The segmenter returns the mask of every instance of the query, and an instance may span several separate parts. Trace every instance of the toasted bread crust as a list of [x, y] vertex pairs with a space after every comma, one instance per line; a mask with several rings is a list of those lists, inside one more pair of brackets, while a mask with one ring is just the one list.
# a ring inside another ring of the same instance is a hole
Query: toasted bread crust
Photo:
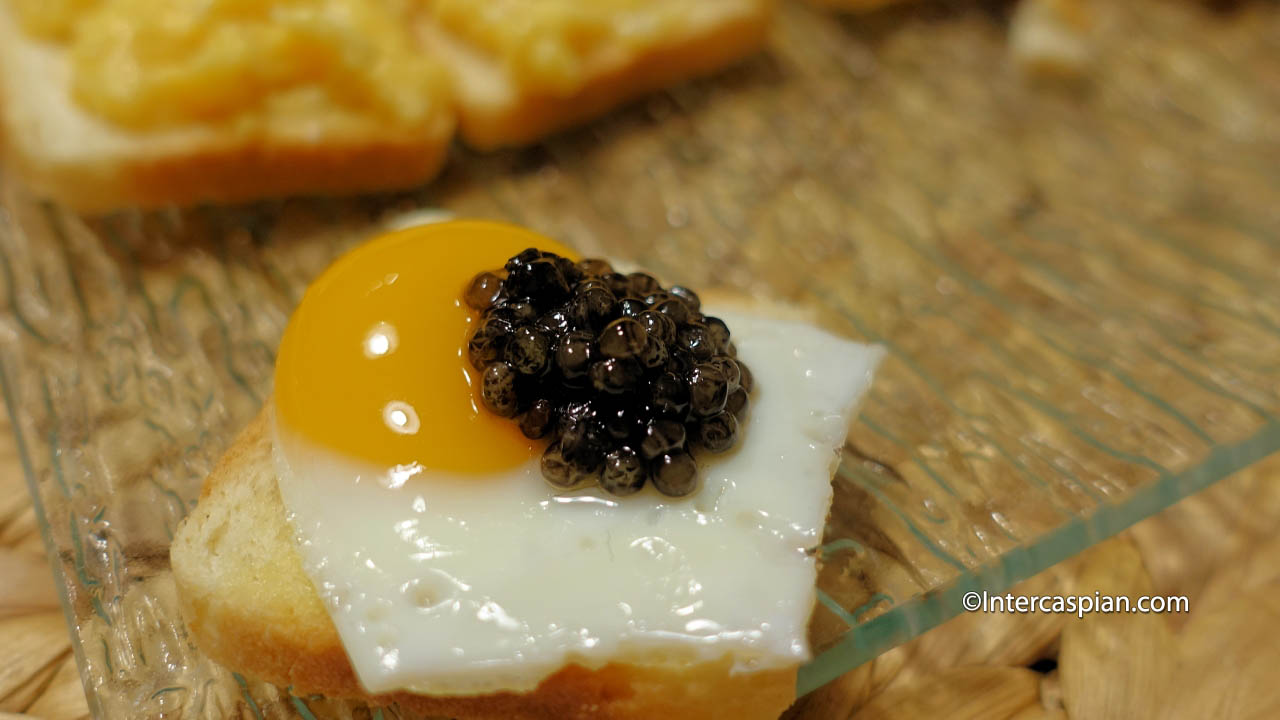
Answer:
[[254, 132], [230, 125], [197, 125], [147, 132], [129, 132], [91, 114], [75, 103], [70, 91], [72, 70], [66, 50], [26, 36], [5, 2], [0, 2], [0, 136], [7, 160], [22, 173], [33, 190], [81, 212], [99, 212], [121, 208], [232, 202], [303, 193], [345, 194], [400, 188], [423, 183], [435, 175], [445, 160], [455, 123], [446, 97], [422, 125], [391, 127], [370, 118], [349, 118], [321, 129], [264, 127]]
[[[731, 675], [729, 660], [693, 665], [637, 665], [614, 663], [595, 670], [569, 664], [527, 693], [502, 692], [476, 696], [428, 696], [405, 693], [370, 696], [359, 685], [336, 630], [301, 565], [275, 479], [270, 436], [270, 414], [266, 408], [245, 428], [204, 483], [199, 505], [179, 529], [171, 550], [172, 566], [183, 613], [196, 643], [211, 657], [230, 668], [303, 694], [319, 693], [329, 697], [365, 699], [377, 705], [394, 703], [411, 712], [469, 720], [567, 720], [575, 718], [608, 720], [776, 718], [795, 697], [795, 668]], [[250, 508], [233, 508], [236, 496], [252, 500]], [[252, 528], [254, 538], [244, 538], [245, 528]], [[250, 521], [236, 528], [236, 520]]]
[[78, 212], [93, 213], [126, 207], [153, 208], [171, 205], [221, 204], [301, 194], [352, 194], [398, 189], [422, 184], [436, 176], [447, 155], [449, 136], [444, 131], [435, 137], [414, 136], [342, 139], [313, 143], [268, 140], [247, 144], [220, 141], [191, 147], [179, 153], [139, 153], [91, 162], [59, 162], [30, 153], [30, 143], [8, 142], [9, 158], [35, 192], [52, 197]]
[[436, 46], [444, 58], [455, 60], [447, 65], [454, 74], [459, 116], [459, 133], [468, 145], [483, 150], [528, 144], [550, 134], [598, 117], [621, 104], [683, 81], [719, 70], [760, 50], [765, 43], [772, 14], [772, 3], [764, 1], [756, 12], [734, 16], [692, 35], [675, 38], [636, 57], [605, 64], [589, 74], [589, 81], [569, 96], [524, 92], [515, 86], [509, 97], [500, 103], [468, 93], [469, 78], [465, 70], [467, 63], [457, 61], [457, 53], [464, 52], [457, 42], [440, 42], [440, 31], [434, 31]]
[[[773, 0], [750, 0], [722, 19], [635, 55], [620, 50], [596, 61], [584, 85], [568, 96], [524, 91], [489, 60], [425, 21], [421, 24], [433, 53], [448, 61], [458, 95], [455, 106], [442, 106], [429, 126], [410, 130], [387, 129], [370, 120], [344, 132], [305, 137], [273, 133], [245, 134], [229, 127], [194, 127], [142, 133], [130, 133], [83, 110], [70, 98], [70, 70], [65, 51], [26, 37], [0, 1], [0, 141], [10, 162], [23, 173], [32, 189], [77, 211], [93, 213], [123, 208], [226, 203], [298, 194], [347, 194], [410, 187], [434, 178], [445, 160], [457, 113], [460, 132], [465, 142], [481, 150], [531, 143], [559, 130], [598, 117], [619, 104], [686, 79], [715, 71], [756, 51], [765, 44]], [[478, 75], [496, 79], [499, 91], [474, 93]]]

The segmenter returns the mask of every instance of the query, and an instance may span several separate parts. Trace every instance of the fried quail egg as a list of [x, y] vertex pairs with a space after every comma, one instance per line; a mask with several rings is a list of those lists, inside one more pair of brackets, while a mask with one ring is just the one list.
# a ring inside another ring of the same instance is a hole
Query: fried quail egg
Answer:
[[810, 657], [805, 630], [815, 602], [815, 556], [832, 496], [831, 477], [858, 401], [869, 385], [881, 352], [806, 324], [728, 305], [704, 308], [728, 323], [738, 353], [755, 375], [749, 415], [736, 447], [724, 454], [699, 456], [700, 489], [685, 498], [664, 497], [649, 487], [634, 495], [616, 498], [594, 487], [558, 491], [542, 480], [538, 461], [546, 440], [529, 440], [509, 421], [484, 411], [464, 346], [474, 317], [460, 298], [470, 278], [531, 246], [577, 259], [571, 250], [525, 229], [465, 220], [406, 229], [374, 239], [337, 261], [310, 288], [288, 324], [277, 359], [272, 415], [279, 484], [305, 568], [331, 616], [362, 685], [372, 694], [400, 690], [441, 695], [529, 690], [568, 663], [594, 668], [612, 662], [700, 662], [732, 658], [736, 672], [792, 667]]

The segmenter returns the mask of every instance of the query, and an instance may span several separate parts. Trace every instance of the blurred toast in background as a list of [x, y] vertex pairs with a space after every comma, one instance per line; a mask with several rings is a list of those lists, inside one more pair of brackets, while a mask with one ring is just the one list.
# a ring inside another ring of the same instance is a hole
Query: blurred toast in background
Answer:
[[[431, 14], [420, 26], [428, 47], [441, 58], [454, 79], [461, 136], [469, 145], [482, 149], [531, 143], [546, 135], [600, 115], [622, 103], [689, 78], [713, 72], [759, 50], [765, 43], [774, 0], [618, 1], [600, 6], [560, 0], [531, 3], [524, 0], [498, 0], [480, 4], [465, 0], [433, 0]], [[522, 22], [512, 23], [503, 19], [522, 14]]]
[[[110, 1], [85, 10], [75, 29], [60, 28], [43, 14], [33, 23], [21, 9], [44, 0], [0, 1], [0, 108], [7, 158], [35, 191], [83, 212], [120, 208], [231, 202], [279, 195], [364, 192], [410, 186], [430, 179], [443, 163], [453, 127], [447, 79], [437, 63], [395, 37], [395, 18], [371, 12], [345, 28], [337, 10], [283, 22], [271, 16], [266, 1], [257, 11], [213, 20], [189, 2]], [[146, 18], [164, 15], [170, 23], [147, 23]], [[328, 5], [360, 5], [353, 0]]]
[[[414, 187], [432, 178], [443, 164], [456, 125], [464, 142], [482, 150], [529, 144], [557, 131], [585, 122], [637, 97], [725, 67], [765, 47], [776, 0], [611, 0], [586, 4], [572, 0], [265, 0], [247, 5], [178, 0], [0, 0], [0, 126], [7, 158], [36, 193], [82, 212], [240, 201], [299, 194], [347, 194]], [[1013, 12], [1010, 29], [1011, 58], [1030, 75], [1078, 76], [1088, 67], [1090, 15], [1085, 0], [1023, 0]], [[809, 0], [813, 5], [862, 13], [911, 0]]]
[[35, 191], [79, 211], [98, 212], [120, 208], [233, 202], [281, 195], [357, 193], [415, 186], [431, 178], [443, 163], [458, 116], [467, 142], [482, 148], [529, 143], [651, 91], [722, 67], [758, 50], [764, 43], [773, 0], [707, 0], [697, 2], [615, 0], [587, 5], [568, 1], [475, 3], [450, 0], [268, 0], [242, 7], [183, 0], [0, 0], [0, 121], [8, 159]]

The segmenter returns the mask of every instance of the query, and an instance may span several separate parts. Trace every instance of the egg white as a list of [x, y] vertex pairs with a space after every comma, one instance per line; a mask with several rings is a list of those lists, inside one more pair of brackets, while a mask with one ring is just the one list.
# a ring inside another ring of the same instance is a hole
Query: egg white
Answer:
[[730, 326], [739, 356], [751, 368], [756, 384], [738, 445], [724, 456], [700, 456], [701, 489], [688, 498], [668, 499], [650, 488], [628, 498], [614, 498], [595, 488], [558, 493], [541, 479], [537, 462], [493, 477], [461, 477], [414, 465], [389, 470], [319, 448], [277, 424], [275, 442], [280, 489], [298, 538], [304, 568], [324, 600], [362, 685], [371, 693], [405, 690], [438, 695], [530, 690], [569, 661], [593, 668], [609, 662], [705, 661], [731, 656], [740, 671], [793, 666], [809, 657], [805, 631], [815, 599], [815, 559], [805, 551], [819, 543], [832, 494], [830, 479], [857, 404], [869, 384], [882, 352], [804, 324], [707, 307]]

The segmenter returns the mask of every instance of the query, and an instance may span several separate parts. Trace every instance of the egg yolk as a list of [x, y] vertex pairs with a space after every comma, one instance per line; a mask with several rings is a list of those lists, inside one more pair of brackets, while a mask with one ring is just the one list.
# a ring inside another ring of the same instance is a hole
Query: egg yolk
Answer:
[[322, 447], [390, 467], [421, 467], [463, 473], [487, 473], [518, 466], [537, 456], [543, 443], [524, 438], [515, 423], [486, 411], [479, 400], [479, 375], [467, 361], [466, 343], [478, 314], [466, 306], [461, 295], [477, 272], [501, 268], [510, 257], [531, 246], [575, 259], [577, 254], [552, 240], [521, 228], [493, 222], [459, 221], [416, 227], [375, 238], [340, 258], [311, 285], [286, 328], [275, 365], [275, 400], [278, 424]]

